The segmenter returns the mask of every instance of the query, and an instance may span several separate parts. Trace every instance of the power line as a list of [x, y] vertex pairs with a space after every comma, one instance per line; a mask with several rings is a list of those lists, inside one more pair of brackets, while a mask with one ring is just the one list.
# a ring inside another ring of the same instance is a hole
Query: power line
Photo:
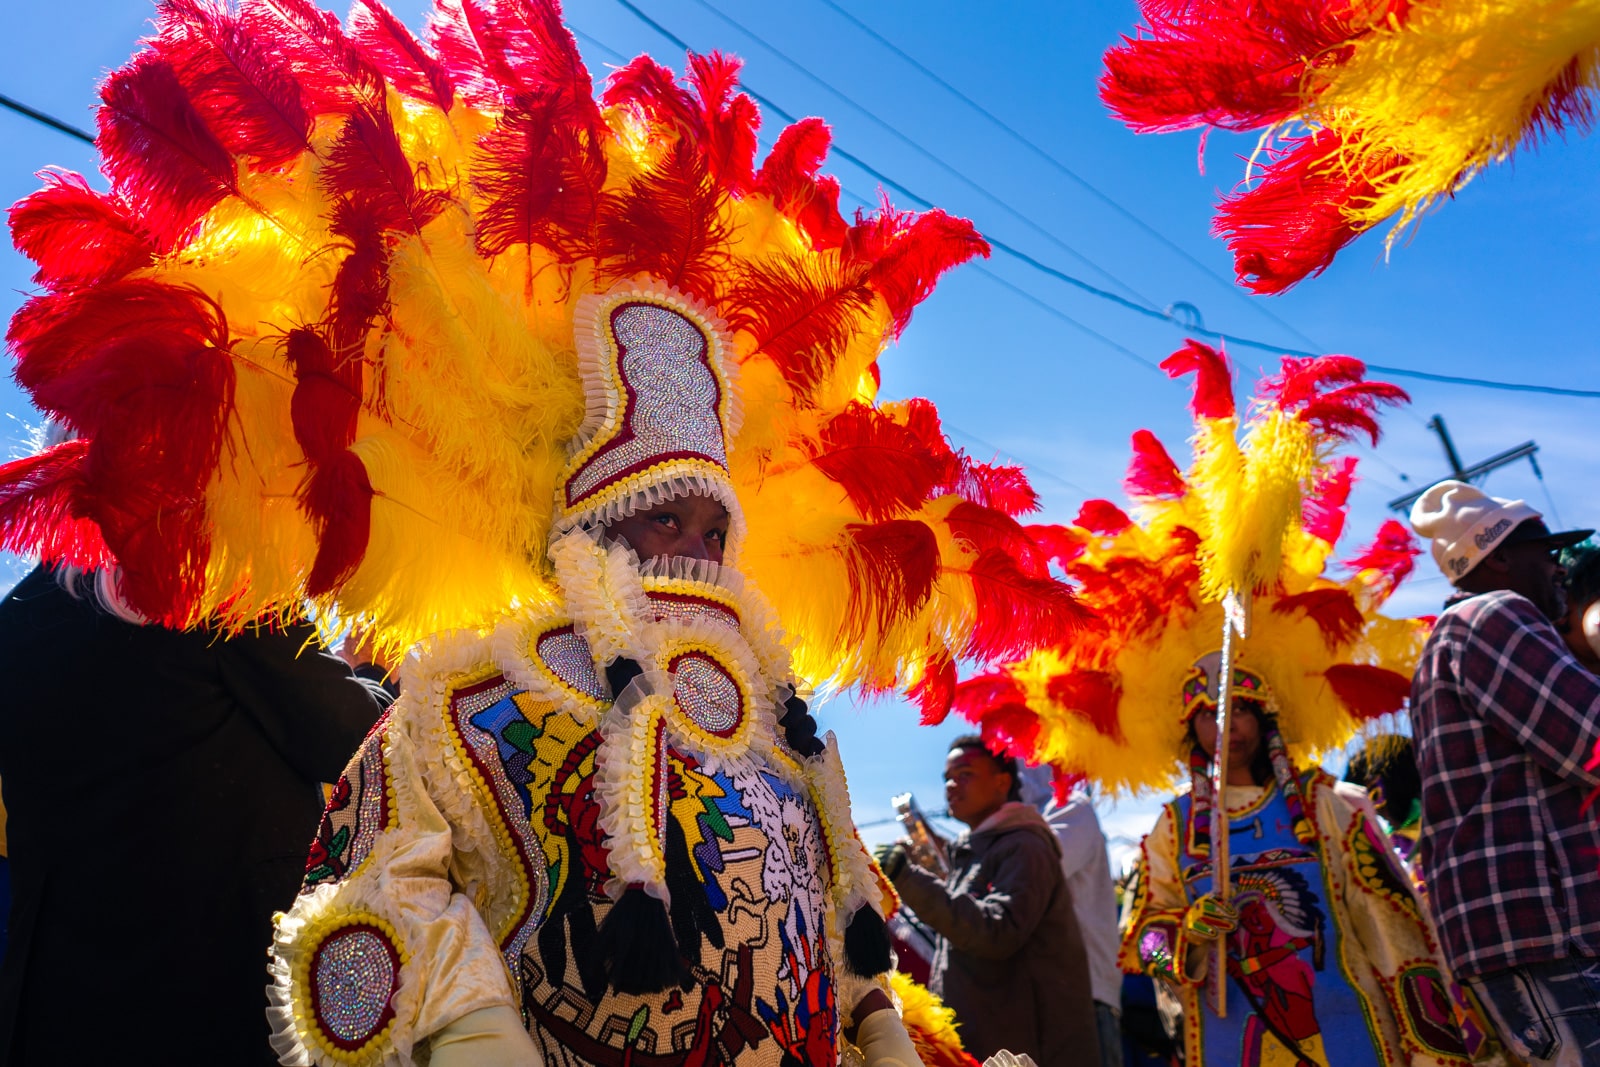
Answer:
[[57, 131], [91, 145], [95, 143], [94, 136], [79, 128], [0, 93], [0, 105]]
[[873, 111], [817, 75], [747, 26], [716, 8], [706, 0], [692, 1], [769, 52], [805, 79], [854, 109], [892, 137], [1014, 218], [1018, 220], [1075, 259], [1148, 305], [1154, 303], [1130, 284], [1103, 267], [1003, 198], [998, 196], [900, 130]]
[[1315, 348], [1317, 344], [1299, 330], [1262, 304], [1247, 297], [1238, 290], [1234, 281], [1224, 277], [1072, 169], [1059, 159], [867, 24], [832, 0], [819, 0], [824, 4], [981, 115], [1053, 168], [1205, 274], [1250, 307]]

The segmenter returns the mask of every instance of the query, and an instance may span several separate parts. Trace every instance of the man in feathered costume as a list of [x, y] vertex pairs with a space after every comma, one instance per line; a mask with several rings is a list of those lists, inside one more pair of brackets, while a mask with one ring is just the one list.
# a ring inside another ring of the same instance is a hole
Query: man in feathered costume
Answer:
[[390, 649], [424, 643], [404, 669], [404, 695], [345, 770], [312, 848], [304, 893], [277, 925], [270, 1013], [284, 1063], [527, 1062], [571, 1064], [833, 1064], [850, 1036], [872, 1063], [915, 1062], [883, 991], [885, 891], [853, 831], [839, 757], [794, 692], [807, 683], [915, 690], [928, 708], [949, 704], [957, 658], [984, 662], [1062, 641], [1081, 613], [1015, 521], [1035, 500], [1020, 471], [974, 463], [949, 447], [928, 402], [877, 405], [878, 356], [945, 269], [987, 249], [968, 224], [938, 212], [840, 217], [837, 181], [818, 174], [828, 131], [812, 118], [785, 129], [758, 170], [755, 105], [737, 90], [735, 62], [691, 55], [688, 85], [644, 56], [614, 74], [600, 102], [554, 5], [536, 0], [440, 0], [421, 43], [375, 0], [358, 0], [347, 27], [302, 0], [245, 0], [237, 12], [197, 0], [169, 0], [147, 49], [105, 83], [99, 141], [110, 192], [61, 174], [11, 211], [14, 234], [44, 289], [10, 323], [18, 380], [79, 438], [0, 472], [5, 547], [121, 576], [121, 593], [141, 614], [170, 626], [235, 628], [312, 603], [322, 617], [364, 621]]
[[[1362, 364], [1345, 356], [1284, 360], [1281, 374], [1263, 380], [1241, 441], [1230, 372], [1220, 354], [1192, 341], [1163, 365], [1173, 374], [1196, 374], [1194, 464], [1185, 474], [1147, 430], [1136, 434], [1127, 485], [1136, 505], [1132, 516], [1105, 500], [1086, 503], [1074, 529], [1037, 531], [1106, 624], [1104, 630], [963, 683], [955, 707], [1061, 774], [1088, 776], [1117, 791], [1167, 788], [1187, 758], [1191, 789], [1167, 804], [1143, 843], [1121, 962], [1167, 983], [1183, 1002], [1187, 1062], [1211, 1065], [1437, 1065], [1467, 1061], [1442, 972], [1415, 897], [1364, 794], [1315, 768], [1314, 755], [1348, 742], [1358, 723], [1401, 709], [1425, 629], [1419, 622], [1387, 619], [1376, 611], [1411, 566], [1415, 550], [1403, 528], [1390, 522], [1341, 583], [1323, 574], [1343, 526], [1354, 461], [1333, 458], [1335, 445], [1355, 431], [1376, 435], [1373, 408], [1404, 396], [1392, 386], [1365, 381]], [[1231, 879], [1226, 901], [1212, 888], [1212, 864], [1226, 847]], [[1224, 667], [1224, 624], [1247, 630]], [[1226, 781], [1213, 781], [1223, 746], [1230, 756]], [[1225, 736], [1217, 720], [1225, 697], [1233, 708]]]

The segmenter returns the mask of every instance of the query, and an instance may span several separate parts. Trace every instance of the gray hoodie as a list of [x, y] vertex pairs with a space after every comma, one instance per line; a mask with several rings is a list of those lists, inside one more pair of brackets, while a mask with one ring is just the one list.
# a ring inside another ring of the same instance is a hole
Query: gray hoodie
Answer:
[[1029, 1054], [1042, 1067], [1100, 1063], [1088, 961], [1061, 864], [1060, 848], [1049, 826], [1032, 806], [1010, 801], [971, 833], [958, 837], [949, 849], [951, 872], [945, 881], [908, 862], [894, 880], [894, 886], [917, 916], [940, 935], [929, 986], [956, 1012], [965, 1049], [980, 1061], [1002, 1049]]

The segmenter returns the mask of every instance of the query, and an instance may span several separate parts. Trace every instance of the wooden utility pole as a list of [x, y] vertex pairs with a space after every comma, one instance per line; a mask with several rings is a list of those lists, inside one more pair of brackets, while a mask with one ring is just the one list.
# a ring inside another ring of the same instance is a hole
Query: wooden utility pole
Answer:
[[[1543, 476], [1535, 458], [1538, 448], [1537, 444], [1530, 440], [1470, 466], [1464, 466], [1456, 449], [1442, 415], [1435, 414], [1426, 425], [1440, 437], [1450, 469], [1450, 477], [1462, 482], [1476, 482], [1495, 470], [1525, 458], [1529, 461], [1534, 473], [1543, 482]], [[1388, 508], [1405, 515], [1418, 498], [1437, 481], [1433, 481], [1418, 490], [1389, 501]]]

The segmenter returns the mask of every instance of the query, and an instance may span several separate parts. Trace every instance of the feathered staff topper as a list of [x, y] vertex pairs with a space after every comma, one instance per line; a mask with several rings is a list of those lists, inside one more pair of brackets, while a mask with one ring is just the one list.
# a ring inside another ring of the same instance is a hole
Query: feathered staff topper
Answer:
[[727, 460], [749, 526], [739, 565], [775, 602], [806, 679], [885, 688], [917, 683], [947, 700], [956, 658], [1008, 656], [1061, 639], [1080, 614], [1015, 521], [1036, 502], [1019, 470], [975, 463], [950, 446], [928, 401], [877, 404], [878, 357], [946, 270], [988, 249], [969, 223], [938, 212], [840, 215], [838, 181], [820, 173], [830, 134], [817, 118], [785, 128], [758, 166], [756, 105], [737, 89], [736, 60], [691, 54], [685, 81], [645, 56], [614, 73], [599, 100], [557, 6], [548, 0], [438, 0], [420, 41], [375, 0], [358, 0], [346, 25], [304, 0], [166, 0], [145, 48], [103, 85], [98, 140], [108, 191], [61, 172], [10, 211], [15, 244], [36, 263], [39, 292], [13, 317], [7, 336], [20, 384], [76, 439], [0, 470], [2, 544], [63, 565], [117, 569], [124, 597], [146, 617], [177, 628], [209, 620], [234, 628], [311, 601], [369, 621], [395, 647], [441, 629], [488, 626], [506, 607], [545, 595], [557, 480], [586, 416], [573, 313], [582, 297], [644, 275], [714, 312], [729, 331], [743, 421]]
[[1101, 97], [1118, 117], [1140, 133], [1211, 127], [1234, 131], [1265, 129], [1248, 188], [1222, 200], [1213, 229], [1230, 242], [1239, 281], [1259, 293], [1277, 293], [1327, 268], [1340, 248], [1389, 217], [1399, 215], [1389, 242], [1435, 202], [1451, 195], [1482, 169], [1555, 132], [1589, 129], [1600, 76], [1600, 5], [1586, 0], [1140, 0], [1144, 26], [1106, 53]]
[[1348, 357], [1284, 358], [1279, 375], [1263, 380], [1241, 434], [1229, 367], [1221, 353], [1193, 341], [1163, 363], [1170, 375], [1194, 375], [1194, 460], [1184, 472], [1154, 434], [1138, 431], [1125, 484], [1132, 508], [1101, 500], [1086, 502], [1074, 526], [1037, 532], [1104, 627], [960, 683], [954, 707], [1020, 756], [1054, 765], [1060, 778], [1087, 777], [1116, 793], [1171, 789], [1179, 780], [1185, 724], [1181, 689], [1193, 663], [1218, 649], [1224, 627], [1221, 590], [1252, 591], [1254, 621], [1235, 661], [1269, 681], [1284, 738], [1300, 762], [1344, 743], [1361, 722], [1401, 709], [1426, 629], [1423, 621], [1389, 619], [1377, 611], [1410, 570], [1417, 550], [1404, 526], [1387, 521], [1373, 545], [1345, 564], [1348, 576], [1329, 575], [1327, 566], [1344, 526], [1356, 461], [1335, 455], [1336, 446], [1358, 432], [1376, 437], [1375, 408], [1405, 398], [1396, 386], [1366, 381], [1362, 364]]

